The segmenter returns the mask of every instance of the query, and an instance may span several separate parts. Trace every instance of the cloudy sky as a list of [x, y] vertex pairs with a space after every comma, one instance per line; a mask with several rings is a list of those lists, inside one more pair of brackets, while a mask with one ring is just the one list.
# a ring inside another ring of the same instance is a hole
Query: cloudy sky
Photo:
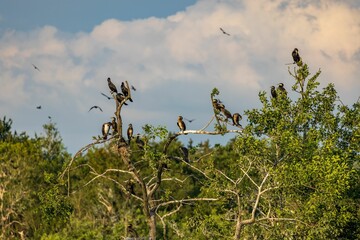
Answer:
[[[282, 81], [289, 90], [294, 80], [289, 76], [287, 63], [292, 62], [291, 52], [296, 46], [313, 74], [320, 68], [322, 72], [319, 79], [322, 87], [333, 82], [344, 104], [354, 104], [360, 94], [360, 2], [356, 0], [272, 0], [184, 0], [180, 1], [146, 0], [114, 0], [102, 1], [88, 0], [70, 1], [40, 0], [24, 1], [16, 0], [10, 1], [0, 0], [0, 116], [13, 119], [13, 128], [19, 132], [26, 131], [30, 135], [42, 133], [42, 125], [49, 121], [48, 116], [56, 123], [68, 150], [72, 153], [92, 141], [92, 136], [100, 135], [102, 123], [108, 121], [114, 112], [114, 102], [103, 97], [100, 93], [110, 94], [106, 80], [109, 76], [118, 87], [125, 79], [138, 90], [132, 93], [134, 102], [123, 108], [123, 124], [133, 123], [136, 132], [142, 132], [141, 127], [146, 123], [165, 126], [171, 131], [178, 131], [176, 122], [178, 114], [195, 121], [187, 124], [188, 129], [200, 129], [210, 120], [212, 113], [210, 98], [211, 91], [215, 86], [220, 92], [220, 98], [231, 112], [239, 112], [259, 106], [258, 93], [263, 90], [269, 91], [270, 87]], [[220, 138], [191, 136], [187, 135], [180, 138], [186, 142], [191, 138], [198, 141], [209, 138], [214, 142], [225, 140]], [[92, 105], [99, 105], [104, 112], [96, 110], [88, 111]], [[220, 33], [221, 26], [230, 36]], [[297, 98], [296, 93], [289, 93], [290, 98]], [[33, 68], [34, 63], [40, 71]], [[36, 109], [41, 104], [42, 110]]]

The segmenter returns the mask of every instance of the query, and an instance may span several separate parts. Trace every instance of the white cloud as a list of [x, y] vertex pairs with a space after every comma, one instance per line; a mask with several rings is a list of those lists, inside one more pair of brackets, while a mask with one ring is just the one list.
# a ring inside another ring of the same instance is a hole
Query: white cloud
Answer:
[[[127, 80], [138, 88], [134, 101], [143, 101], [132, 105], [139, 108], [128, 111], [129, 119], [136, 121], [145, 115], [151, 118], [168, 116], [175, 119], [180, 112], [195, 117], [199, 112], [204, 119], [208, 116], [202, 111], [209, 106], [198, 105], [204, 101], [200, 97], [208, 98], [212, 87], [218, 87], [229, 108], [239, 107], [241, 110], [258, 105], [257, 94], [260, 90], [269, 90], [270, 86], [283, 81], [289, 90], [293, 82], [288, 74], [285, 63], [292, 62], [291, 53], [294, 47], [299, 48], [301, 56], [309, 64], [312, 74], [320, 67], [323, 72], [320, 80], [325, 83], [334, 82], [345, 102], [352, 103], [358, 98], [360, 86], [358, 79], [360, 72], [360, 9], [355, 7], [353, 1], [291, 1], [275, 0], [271, 1], [201, 0], [194, 5], [181, 12], [163, 19], [150, 18], [124, 22], [114, 19], [109, 19], [94, 27], [90, 33], [82, 32], [71, 34], [62, 32], [54, 27], [47, 26], [26, 32], [8, 31], [0, 38], [0, 108], [10, 110], [5, 106], [7, 102], [11, 102], [11, 112], [20, 113], [25, 104], [35, 104], [30, 101], [41, 99], [60, 112], [66, 112], [65, 106], [74, 108], [73, 113], [87, 111], [88, 107], [99, 102], [104, 105], [108, 104], [99, 93], [103, 92], [108, 93], [106, 78], [111, 77], [118, 86], [122, 81]], [[220, 27], [224, 28], [231, 36], [222, 35]], [[40, 73], [32, 68], [32, 62], [40, 68]], [[22, 97], [15, 98], [11, 94], [15, 92]], [[111, 107], [103, 107], [111, 114]]]

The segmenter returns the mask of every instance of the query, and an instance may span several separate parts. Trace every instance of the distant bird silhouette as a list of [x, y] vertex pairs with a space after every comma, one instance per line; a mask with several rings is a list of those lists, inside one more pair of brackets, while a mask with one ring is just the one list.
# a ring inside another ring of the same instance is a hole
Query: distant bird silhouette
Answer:
[[108, 99], [109, 100], [112, 98], [110, 97], [105, 94], [101, 92], [101, 96], [102, 95]]
[[180, 130], [180, 131], [184, 132], [186, 130], [186, 126], [184, 122], [183, 121], [183, 117], [182, 116], [178, 116], [178, 119], [177, 124]]
[[40, 109], [42, 108], [41, 105], [40, 105], [35, 108]]
[[279, 83], [278, 86], [278, 90], [283, 94], [287, 95], [287, 92], [285, 88], [284, 89], [284, 84], [283, 83]]
[[230, 34], [225, 31], [220, 27], [221, 32], [226, 35], [230, 36]]
[[302, 61], [300, 56], [299, 53], [298, 49], [296, 47], [292, 52], [292, 57], [294, 61], [294, 65], [295, 63], [299, 66], [302, 65]]
[[129, 146], [130, 144], [131, 140], [133, 136], [133, 127], [131, 123], [128, 125], [127, 133], [128, 141]]
[[136, 88], [132, 85], [131, 84], [131, 89], [134, 91], [136, 91]]
[[116, 84], [113, 84], [110, 78], [107, 78], [108, 84], [109, 90], [110, 88], [111, 93], [116, 92], [114, 93], [118, 93], [117, 89], [115, 85]]
[[275, 87], [276, 86], [271, 86], [271, 95], [273, 98], [277, 98], [277, 93]]
[[182, 146], [180, 147], [179, 148], [183, 156], [183, 160], [188, 163], [189, 163], [188, 154], [188, 149], [185, 147]]
[[89, 110], [88, 112], [95, 108], [99, 109], [102, 113], [103, 111], [100, 107], [95, 105], [96, 106], [92, 106]]
[[139, 148], [139, 149], [143, 150], [144, 149], [144, 145], [145, 145], [144, 141], [140, 139], [140, 134], [137, 134], [136, 141], [136, 143]]
[[242, 118], [242, 116], [238, 113], [234, 113], [232, 117], [233, 125], [238, 127], [242, 127], [240, 123], [239, 122]]
[[40, 73], [40, 69], [35, 65], [33, 64], [31, 65], [35, 68], [34, 69], [39, 71]]
[[[117, 101], [120, 103], [125, 99], [125, 96], [121, 93], [117, 93], [116, 96]], [[128, 105], [125, 101], [124, 104], [124, 105]]]
[[[121, 89], [124, 96], [127, 97], [129, 94], [129, 90], [125, 85], [123, 81], [121, 84]], [[130, 97], [129, 100], [130, 102], [134, 102], [133, 101]]]
[[102, 131], [103, 139], [106, 140], [109, 133], [110, 129], [112, 125], [112, 124], [111, 122], [107, 122], [103, 124], [102, 127]]
[[190, 123], [194, 121], [196, 119], [190, 119], [190, 120], [185, 118], [184, 119]]

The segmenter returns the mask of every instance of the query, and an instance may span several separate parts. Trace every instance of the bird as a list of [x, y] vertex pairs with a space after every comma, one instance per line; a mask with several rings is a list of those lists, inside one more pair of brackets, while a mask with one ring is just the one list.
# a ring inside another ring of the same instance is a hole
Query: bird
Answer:
[[221, 111], [224, 115], [226, 118], [225, 122], [226, 120], [227, 122], [228, 118], [230, 118], [232, 119], [232, 113], [231, 115], [230, 111], [226, 110], [228, 109], [222, 108]]
[[102, 131], [103, 139], [106, 140], [109, 133], [110, 129], [112, 125], [112, 124], [111, 122], [107, 122], [103, 124], [102, 127]]
[[274, 99], [275, 98], [277, 97], [277, 93], [275, 87], [276, 86], [271, 86], [271, 95]]
[[194, 121], [196, 119], [191, 119], [183, 118], [190, 123]]
[[186, 126], [183, 120], [183, 117], [182, 116], [178, 116], [177, 124], [180, 130], [180, 131], [184, 132], [186, 130]]
[[[121, 93], [117, 93], [116, 96], [117, 101], [120, 103], [125, 99], [125, 96]], [[127, 105], [129, 105], [125, 102], [122, 104]]]
[[[122, 92], [125, 97], [128, 97], [129, 93], [129, 89], [125, 86], [124, 82], [121, 83], [121, 88]], [[134, 101], [130, 98], [129, 97], [130, 102], [132, 102]]]
[[95, 108], [99, 109], [102, 113], [103, 111], [100, 107], [95, 105], [96, 106], [92, 106], [89, 110], [88, 112]]
[[212, 105], [213, 103], [213, 108], [219, 111], [221, 111], [224, 107], [225, 109], [225, 106], [221, 101], [217, 99], [213, 99]]
[[183, 160], [188, 163], [189, 163], [188, 154], [188, 149], [185, 147], [182, 146], [180, 147], [179, 148], [183, 156]]
[[118, 93], [117, 89], [114, 83], [113, 84], [109, 76], [108, 78], [107, 78], [109, 88], [112, 94], [113, 92]]
[[33, 64], [31, 65], [35, 68], [34, 69], [39, 71], [40, 73], [40, 69], [35, 65]]
[[144, 141], [140, 139], [140, 134], [137, 134], [136, 141], [137, 146], [142, 150], [144, 149], [144, 145], [145, 145]]
[[239, 122], [242, 118], [242, 116], [238, 113], [234, 113], [232, 117], [233, 125], [237, 126], [238, 127], [242, 127], [240, 123]]
[[105, 94], [101, 92], [101, 96], [102, 95], [108, 99], [109, 100], [112, 98], [110, 97]]
[[126, 180], [126, 190], [130, 193], [134, 195], [135, 195], [134, 186], [135, 188], [135, 184], [130, 178], [127, 182]]
[[132, 85], [131, 84], [131, 89], [134, 91], [136, 91], [136, 88]]
[[116, 118], [114, 117], [110, 118], [112, 119], [111, 125], [113, 130], [113, 135], [116, 135], [114, 134], [118, 132], [117, 129], [117, 125]]
[[129, 145], [133, 136], [133, 127], [131, 123], [128, 125], [127, 134], [128, 139], [128, 143]]
[[284, 84], [283, 83], [279, 83], [278, 86], [278, 90], [282, 93], [286, 95], [287, 95], [287, 92], [285, 88], [284, 89]]
[[40, 105], [35, 108], [40, 109], [42, 108], [41, 105]]
[[299, 52], [297, 48], [295, 48], [292, 52], [292, 57], [294, 61], [294, 65], [296, 63], [299, 67], [302, 63], [301, 58], [299, 54]]
[[220, 27], [221, 32], [226, 35], [230, 36], [230, 34], [226, 32]]

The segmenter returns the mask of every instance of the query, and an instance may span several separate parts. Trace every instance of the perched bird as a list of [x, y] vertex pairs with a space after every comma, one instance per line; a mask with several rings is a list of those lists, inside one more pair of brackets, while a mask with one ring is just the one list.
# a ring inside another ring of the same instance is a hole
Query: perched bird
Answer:
[[217, 99], [213, 99], [212, 105], [213, 103], [213, 108], [219, 111], [220, 111], [225, 108], [225, 106], [221, 101]]
[[277, 93], [275, 87], [276, 86], [271, 86], [271, 95], [274, 99], [275, 98], [277, 97]]
[[134, 91], [136, 91], [136, 88], [132, 85], [131, 84], [131, 89]]
[[240, 123], [239, 122], [242, 118], [242, 116], [238, 113], [234, 113], [232, 117], [233, 125], [237, 126], [238, 127], [242, 127]]
[[[125, 96], [121, 93], [117, 93], [116, 96], [117, 101], [120, 103], [125, 99]], [[124, 105], [128, 105], [125, 101], [124, 104]]]
[[138, 236], [137, 232], [136, 231], [133, 227], [132, 224], [129, 224], [127, 228], [127, 230], [128, 236], [137, 238]]
[[134, 186], [135, 188], [135, 184], [130, 178], [127, 182], [126, 180], [126, 190], [130, 193], [134, 195], [135, 195]]
[[103, 111], [100, 107], [95, 105], [96, 106], [92, 106], [89, 110], [88, 112], [95, 108], [99, 109], [102, 113]]
[[116, 84], [113, 84], [110, 78], [107, 78], [109, 88], [112, 94], [113, 92], [118, 93], [117, 89], [115, 85]]
[[35, 65], [33, 64], [31, 65], [35, 68], [34, 69], [39, 71], [40, 73], [40, 69]]
[[188, 163], [189, 163], [188, 154], [188, 149], [185, 147], [182, 146], [180, 147], [179, 148], [183, 156], [183, 160]]
[[136, 141], [136, 143], [139, 148], [139, 149], [143, 150], [144, 149], [144, 145], [145, 145], [144, 141], [140, 139], [140, 134], [137, 134]]
[[103, 139], [106, 140], [109, 133], [110, 129], [112, 125], [112, 124], [111, 122], [107, 122], [102, 125], [102, 129]]
[[184, 132], [186, 130], [186, 126], [183, 120], [183, 117], [182, 116], [178, 116], [177, 124], [180, 130], [180, 131]]
[[112, 119], [111, 126], [113, 130], [113, 135], [114, 135], [118, 132], [117, 129], [117, 125], [116, 118], [114, 117], [110, 118]]
[[40, 109], [42, 108], [41, 105], [40, 105], [35, 108]]
[[105, 94], [101, 92], [101, 96], [102, 95], [108, 99], [109, 100], [112, 98], [110, 97]]
[[287, 95], [287, 92], [285, 88], [284, 89], [284, 84], [283, 83], [279, 83], [278, 86], [278, 90], [283, 94]]
[[220, 27], [221, 32], [226, 35], [230, 36], [230, 34], [226, 32]]
[[128, 143], [129, 145], [133, 136], [133, 127], [131, 123], [128, 125], [127, 134], [128, 139]]
[[[125, 85], [123, 81], [121, 84], [121, 89], [124, 96], [127, 97], [129, 94], [129, 90]], [[130, 102], [132, 102], [134, 101], [130, 98], [129, 97]]]
[[190, 123], [194, 121], [196, 119], [190, 119], [190, 120], [185, 118], [184, 119]]
[[294, 61], [294, 65], [296, 63], [299, 67], [302, 63], [301, 62], [301, 58], [299, 54], [299, 52], [297, 48], [295, 48], [292, 52], [292, 57]]
[[230, 117], [232, 120], [232, 113], [231, 115], [230, 111], [226, 110], [228, 109], [222, 108], [221, 111], [224, 115], [226, 117], [226, 121], [225, 119], [226, 122]]

